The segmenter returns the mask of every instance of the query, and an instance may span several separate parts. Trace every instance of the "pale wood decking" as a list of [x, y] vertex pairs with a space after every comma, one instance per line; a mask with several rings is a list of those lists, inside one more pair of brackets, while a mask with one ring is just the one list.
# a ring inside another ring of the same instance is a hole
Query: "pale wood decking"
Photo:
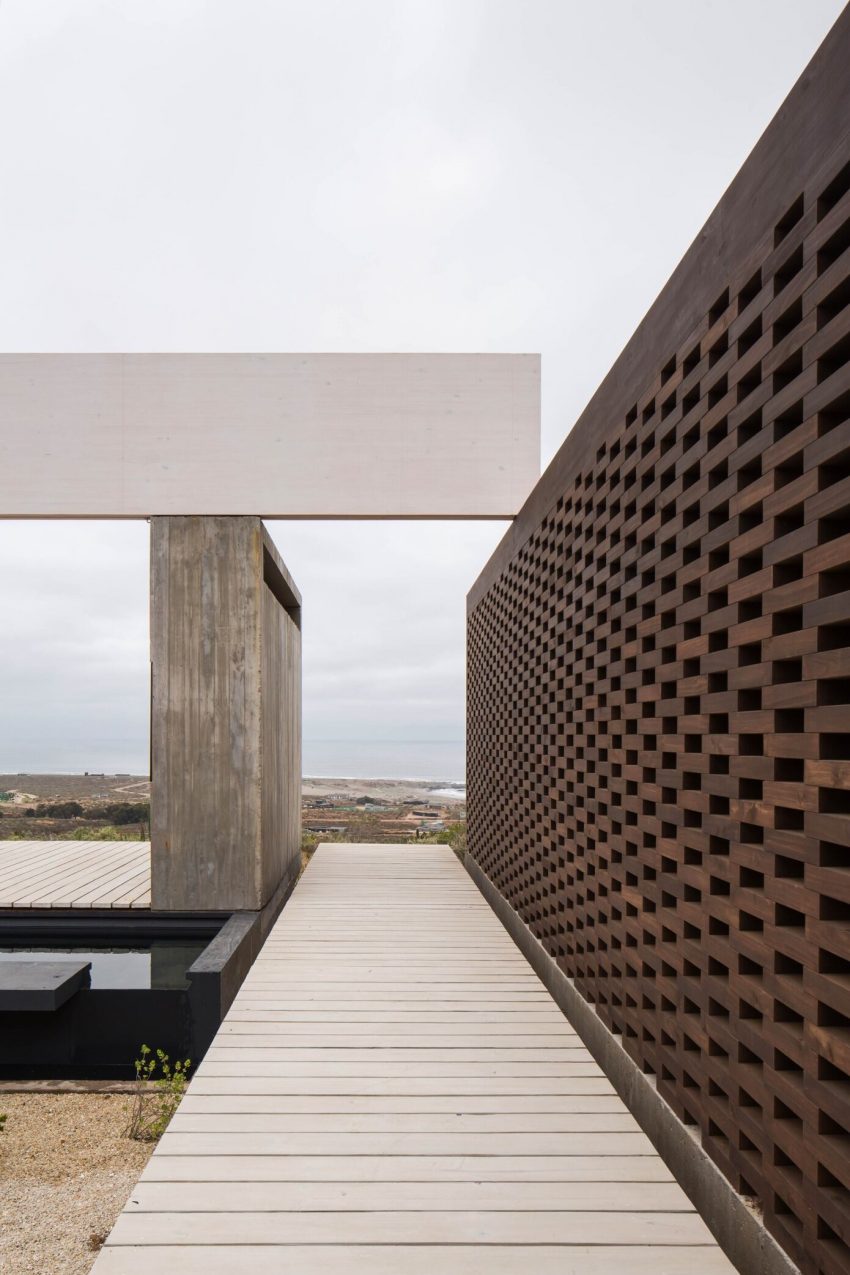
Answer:
[[321, 846], [275, 926], [95, 1265], [95, 1275], [242, 1275], [610, 1275], [728, 1275], [733, 1269], [665, 1166], [449, 849], [435, 846]]
[[119, 908], [150, 909], [150, 843], [139, 841], [108, 842], [104, 841], [0, 841], [0, 909], [106, 909]]

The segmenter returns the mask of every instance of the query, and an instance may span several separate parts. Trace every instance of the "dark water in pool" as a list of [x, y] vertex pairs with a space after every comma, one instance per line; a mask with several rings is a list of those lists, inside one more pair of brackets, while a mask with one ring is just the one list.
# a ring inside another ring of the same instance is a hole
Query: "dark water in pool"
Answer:
[[184, 989], [188, 986], [187, 970], [208, 945], [209, 940], [154, 939], [147, 943], [134, 942], [131, 946], [60, 943], [54, 946], [0, 946], [0, 961], [23, 960], [60, 960], [64, 958], [91, 962], [91, 987], [96, 990], [137, 988]]

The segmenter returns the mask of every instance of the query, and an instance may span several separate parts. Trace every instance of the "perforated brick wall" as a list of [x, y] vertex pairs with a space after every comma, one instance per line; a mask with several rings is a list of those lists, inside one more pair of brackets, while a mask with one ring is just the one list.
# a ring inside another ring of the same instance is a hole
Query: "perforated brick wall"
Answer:
[[[767, 225], [747, 225], [695, 323], [668, 348], [665, 299], [648, 318], [653, 363], [633, 359], [607, 400], [620, 395], [620, 411], [595, 408], [564, 449], [470, 598], [468, 724], [469, 845], [471, 853], [685, 1122], [698, 1127], [704, 1147], [739, 1191], [760, 1201], [769, 1228], [806, 1272], [850, 1272], [850, 458], [850, 137], [822, 136], [809, 176], [793, 165], [782, 176], [786, 196]], [[685, 296], [689, 265], [686, 257], [676, 287]]]

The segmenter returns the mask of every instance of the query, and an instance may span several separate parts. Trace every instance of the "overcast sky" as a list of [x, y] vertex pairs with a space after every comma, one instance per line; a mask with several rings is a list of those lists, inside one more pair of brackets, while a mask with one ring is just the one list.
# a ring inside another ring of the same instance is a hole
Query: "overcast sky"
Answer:
[[[12, 351], [351, 350], [542, 351], [543, 358], [543, 454], [551, 456], [840, 11], [836, 0], [334, 0], [5, 0], [0, 7], [0, 349]], [[502, 532], [497, 524], [273, 523], [270, 529], [305, 596], [305, 735], [311, 739], [461, 739], [463, 732], [464, 594]], [[0, 523], [0, 769], [145, 769], [148, 749], [147, 528], [144, 524]]]

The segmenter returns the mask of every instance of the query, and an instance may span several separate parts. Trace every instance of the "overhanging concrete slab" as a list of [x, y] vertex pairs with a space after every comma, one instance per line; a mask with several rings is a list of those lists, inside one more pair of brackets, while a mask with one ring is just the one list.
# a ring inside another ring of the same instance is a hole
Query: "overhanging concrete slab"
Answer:
[[540, 475], [540, 356], [531, 354], [0, 354], [0, 437], [5, 458], [0, 475], [0, 517], [140, 517], [190, 514], [257, 515], [269, 518], [388, 517], [394, 518], [513, 517]]

